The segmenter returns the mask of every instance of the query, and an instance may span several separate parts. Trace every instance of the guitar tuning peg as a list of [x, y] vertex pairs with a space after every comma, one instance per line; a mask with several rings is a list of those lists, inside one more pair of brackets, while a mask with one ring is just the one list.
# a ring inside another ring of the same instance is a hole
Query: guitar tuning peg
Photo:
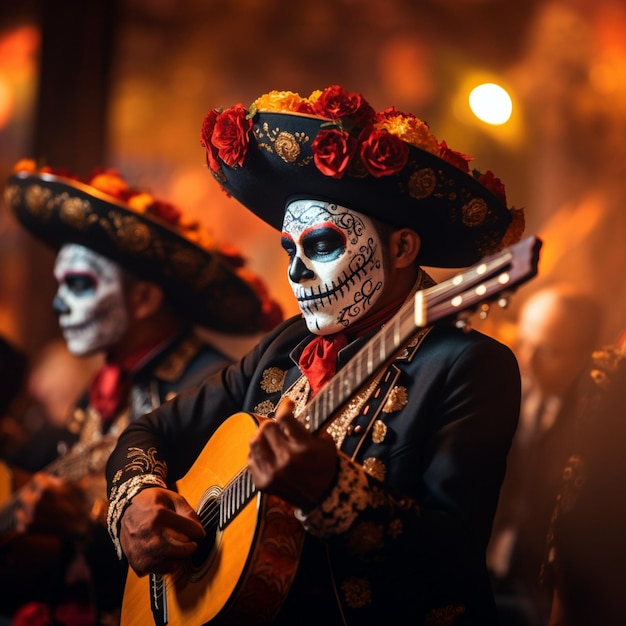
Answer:
[[510, 302], [511, 296], [512, 294], [509, 292], [503, 292], [499, 297], [497, 301], [497, 305], [501, 308], [503, 309], [508, 307]]
[[486, 303], [485, 303], [481, 305], [479, 313], [479, 317], [481, 320], [485, 320], [488, 316], [490, 309], [490, 305]]

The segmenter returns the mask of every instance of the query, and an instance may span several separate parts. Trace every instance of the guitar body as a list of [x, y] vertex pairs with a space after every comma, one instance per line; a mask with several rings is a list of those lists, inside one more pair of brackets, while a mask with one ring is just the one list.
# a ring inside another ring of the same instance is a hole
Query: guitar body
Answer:
[[193, 625], [209, 624], [258, 625], [270, 623], [280, 609], [296, 573], [304, 536], [301, 524], [295, 519], [292, 508], [279, 499], [258, 493], [246, 502], [222, 529], [218, 528], [217, 517], [220, 493], [246, 467], [248, 444], [258, 427], [258, 418], [251, 413], [236, 413], [225, 421], [211, 438], [187, 474], [177, 484], [177, 490], [196, 509], [207, 531], [207, 538], [185, 570], [172, 575], [139, 577], [129, 568], [123, 600], [121, 626], [144, 626], [148, 624]]

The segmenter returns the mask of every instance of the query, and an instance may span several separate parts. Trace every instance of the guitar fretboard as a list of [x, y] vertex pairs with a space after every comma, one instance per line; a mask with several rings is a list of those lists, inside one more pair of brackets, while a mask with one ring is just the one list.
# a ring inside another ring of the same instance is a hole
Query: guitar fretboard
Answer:
[[[72, 481], [76, 481], [90, 473], [102, 470], [102, 466], [114, 446], [116, 438], [111, 436], [107, 436], [83, 448], [77, 448], [60, 457], [48, 465], [42, 472], [51, 475], [65, 478]], [[15, 516], [21, 495], [28, 487], [28, 483], [13, 494], [0, 511], [0, 534], [8, 532], [15, 527]]]

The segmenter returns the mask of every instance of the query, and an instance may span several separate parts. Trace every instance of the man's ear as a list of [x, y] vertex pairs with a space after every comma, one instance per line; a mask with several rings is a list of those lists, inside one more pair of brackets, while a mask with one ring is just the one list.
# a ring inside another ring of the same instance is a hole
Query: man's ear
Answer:
[[413, 265], [421, 247], [421, 239], [419, 235], [415, 230], [408, 228], [404, 228], [393, 231], [389, 239], [390, 261], [393, 267], [400, 269]]
[[128, 300], [128, 307], [131, 317], [136, 320], [143, 320], [152, 316], [162, 308], [164, 301], [164, 292], [157, 284], [149, 281], [143, 281], [139, 280], [132, 283], [129, 287], [127, 296]]

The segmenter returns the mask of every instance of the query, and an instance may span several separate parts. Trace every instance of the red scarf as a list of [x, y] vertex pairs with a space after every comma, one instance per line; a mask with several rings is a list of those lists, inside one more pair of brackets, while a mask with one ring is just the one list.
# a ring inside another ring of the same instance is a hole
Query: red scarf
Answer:
[[89, 402], [101, 415], [103, 426], [112, 422], [128, 403], [134, 372], [147, 357], [173, 335], [173, 328], [168, 328], [151, 341], [120, 360], [107, 359], [105, 363], [95, 376], [89, 388]]
[[349, 333], [341, 332], [325, 336], [318, 336], [305, 347], [299, 359], [299, 367], [308, 380], [311, 387], [311, 395], [313, 396], [336, 374], [337, 357], [340, 350], [347, 346], [350, 340], [364, 335], [375, 328], [379, 327], [393, 317], [406, 299], [402, 297], [371, 316], [352, 324], [348, 327]]

